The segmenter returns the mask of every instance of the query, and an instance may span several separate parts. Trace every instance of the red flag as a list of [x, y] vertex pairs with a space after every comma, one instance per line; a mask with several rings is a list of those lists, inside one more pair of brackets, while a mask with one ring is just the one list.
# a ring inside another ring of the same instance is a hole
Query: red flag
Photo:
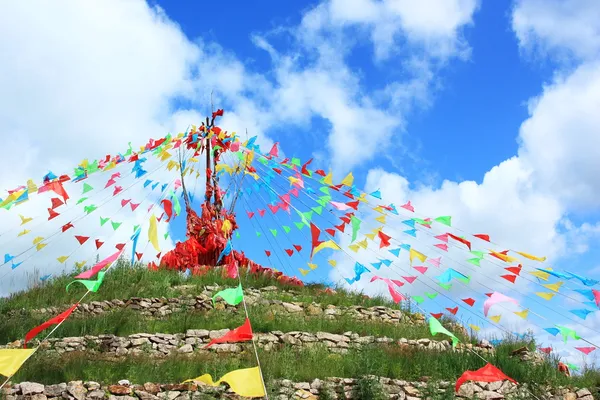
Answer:
[[55, 209], [60, 206], [64, 204], [65, 203], [58, 198], [53, 198], [51, 199], [52, 205], [51, 209]]
[[261, 217], [264, 217], [266, 211], [265, 209], [261, 210], [259, 208], [258, 212]]
[[307, 170], [307, 166], [313, 161], [312, 157], [311, 159], [304, 164], [303, 164], [301, 169], [301, 173], [308, 176], [310, 175], [309, 171]]
[[390, 242], [388, 241], [392, 238], [381, 231], [378, 231], [378, 235], [381, 240], [380, 247], [380, 249], [384, 247], [390, 246]]
[[574, 348], [582, 352], [587, 355], [589, 354], [597, 348], [594, 347], [576, 347]]
[[268, 204], [268, 206], [272, 213], [274, 214], [278, 211], [279, 207], [278, 205], [274, 205]]
[[269, 257], [271, 256], [271, 252], [269, 250], [265, 250], [266, 256]]
[[136, 204], [132, 202], [130, 202], [130, 206], [132, 211], [135, 211], [137, 208], [141, 203]]
[[98, 239], [95, 240], [96, 248], [98, 249], [105, 243], [103, 242]]
[[546, 347], [544, 348], [539, 348], [539, 350], [546, 354], [550, 354], [552, 351], [552, 347]]
[[514, 283], [516, 279], [517, 276], [515, 275], [502, 275], [501, 277], [511, 282], [512, 283]]
[[77, 303], [70, 308], [57, 316], [52, 318], [38, 326], [30, 330], [25, 336], [24, 345], [25, 349], [28, 342], [38, 335], [38, 334], [52, 325], [56, 325], [61, 323], [67, 318], [68, 318], [78, 305], [80, 303]]
[[503, 268], [506, 270], [516, 275], [520, 275], [520, 274], [522, 267], [519, 263], [518, 267], [509, 267]]
[[171, 201], [167, 199], [163, 199], [161, 202], [161, 203], [163, 206], [164, 210], [167, 215], [168, 219], [164, 222], [169, 222], [172, 217], [173, 211], [173, 206]]
[[467, 299], [463, 299], [461, 300], [470, 306], [473, 306], [475, 302], [475, 300], [471, 298], [465, 298]]
[[248, 210], [247, 214], [249, 219], [252, 219], [255, 214], [254, 212], [249, 212]]
[[315, 173], [324, 177], [325, 175], [326, 177], [326, 174], [324, 170], [320, 169], [319, 169], [315, 171]]
[[38, 193], [42, 193], [46, 191], [51, 190], [63, 198], [63, 200], [66, 204], [66, 202], [69, 198], [69, 197], [60, 181], [54, 181], [49, 183], [48, 183], [43, 186], [39, 188]]
[[464, 382], [471, 380], [481, 382], [492, 382], [499, 381], [508, 380], [516, 384], [518, 383], [513, 379], [504, 374], [503, 372], [488, 362], [484, 367], [481, 368], [476, 371], [472, 371], [468, 370], [463, 373], [457, 380], [455, 388], [457, 393]]
[[358, 199], [357, 201], [351, 202], [346, 203], [346, 206], [347, 205], [354, 209], [354, 210], [358, 210], [359, 203]]
[[252, 340], [253, 336], [252, 329], [250, 323], [250, 321], [247, 317], [243, 325], [228, 332], [224, 335], [222, 337], [211, 340], [204, 348], [207, 348], [215, 344], [222, 343], [248, 341]]
[[471, 243], [465, 239], [462, 238], [457, 236], [450, 233], [447, 233], [447, 235], [455, 240], [456, 240], [464, 244], [471, 250]]
[[289, 256], [291, 257], [293, 255], [294, 251], [291, 249], [285, 249], [285, 251], [288, 255]]
[[279, 174], [282, 174], [282, 170], [278, 168], [273, 168], [273, 170]]
[[117, 250], [122, 251], [126, 244], [127, 243], [119, 243], [121, 244], [116, 244], [115, 246]]
[[434, 318], [439, 319], [443, 316], [443, 313], [430, 313]]
[[301, 245], [293, 245], [293, 247], [298, 251], [296, 252], [300, 252], [302, 249]]
[[490, 238], [489, 235], [485, 234], [474, 234], [473, 236], [485, 241], [490, 242]]
[[81, 245], [83, 245], [89, 238], [90, 237], [75, 235], [75, 237], [80, 244]]
[[345, 231], [345, 227], [346, 225], [347, 224], [343, 223], [342, 224], [335, 226], [334, 227], [343, 233]]
[[137, 252], [135, 253], [138, 260], [139, 261], [140, 261], [143, 255], [143, 253], [139, 253]]
[[121, 202], [121, 206], [124, 207], [132, 200], [128, 199], [122, 199]]
[[414, 266], [413, 268], [420, 272], [421, 274], [425, 274], [426, 270], [427, 272], [428, 267], [422, 266]]
[[337, 232], [333, 229], [329, 228], [330, 229], [325, 229], [326, 233], [327, 233], [331, 236], [334, 237], [336, 233]]
[[73, 224], [70, 222], [68, 223], [64, 225], [63, 224], [62, 231], [63, 233], [67, 230], [71, 228], [74, 228]]
[[60, 214], [53, 210], [54, 209], [48, 208], [49, 216], [48, 220], [51, 220], [60, 215]]
[[310, 258], [312, 261], [312, 256], [315, 248], [320, 244], [323, 242], [319, 241], [320, 231], [318, 227], [311, 222], [310, 224], [311, 232], [311, 249]]
[[123, 190], [124, 189], [120, 186], [115, 186], [114, 193], [113, 191], [113, 196], [115, 196]]
[[592, 288], [592, 292], [594, 296], [596, 305], [599, 307], [600, 307], [600, 291], [593, 289]]
[[446, 310], [447, 310], [454, 315], [456, 315], [456, 314], [458, 310], [458, 306], [454, 308], [446, 308]]

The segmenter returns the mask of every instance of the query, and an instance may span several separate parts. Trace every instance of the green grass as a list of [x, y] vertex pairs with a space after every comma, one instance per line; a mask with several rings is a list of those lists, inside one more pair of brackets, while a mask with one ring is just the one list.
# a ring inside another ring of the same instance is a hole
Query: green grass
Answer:
[[[429, 352], [426, 357], [421, 353], [411, 350], [403, 350], [393, 346], [368, 346], [359, 351], [353, 350], [344, 355], [333, 354], [320, 346], [310, 349], [293, 349], [287, 346], [277, 352], [258, 351], [266, 381], [283, 378], [298, 382], [331, 376], [356, 378], [368, 375], [382, 376], [410, 381], [415, 381], [426, 375], [431, 381], [442, 380], [453, 381], [466, 370], [474, 370], [482, 367], [485, 363], [473, 353]], [[249, 351], [236, 357], [208, 354], [196, 355], [190, 358], [170, 357], [160, 360], [144, 357], [129, 357], [116, 360], [92, 356], [86, 353], [71, 353], [60, 358], [39, 352], [30, 359], [12, 380], [16, 382], [33, 381], [47, 384], [77, 380], [92, 380], [107, 383], [113, 383], [121, 379], [128, 379], [134, 383], [155, 382], [167, 383], [178, 382], [207, 373], [217, 378], [228, 371], [257, 365], [253, 352]], [[501, 346], [489, 361], [520, 383], [560, 385], [593, 388], [600, 384], [600, 376], [596, 373], [567, 379], [549, 365], [535, 366], [523, 363], [508, 356], [511, 347]]]
[[[98, 293], [91, 293], [85, 298], [86, 302], [119, 299], [128, 299], [132, 297], [176, 297], [186, 294], [200, 293], [206, 285], [237, 286], [239, 280], [227, 278], [219, 269], [212, 270], [203, 276], [191, 276], [187, 278], [178, 272], [168, 270], [150, 271], [144, 266], [137, 264], [133, 267], [128, 261], [121, 260], [108, 272]], [[86, 292], [82, 285], [74, 285], [67, 293], [65, 289], [66, 285], [73, 280], [73, 274], [55, 277], [44, 284], [15, 294], [7, 298], [0, 299], [0, 315], [12, 310], [26, 309], [36, 309], [52, 306], [61, 306], [73, 304]], [[242, 269], [241, 274], [242, 287], [260, 288], [268, 286], [276, 286], [282, 289], [291, 289], [298, 293], [297, 297], [309, 302], [316, 301], [325, 304], [343, 305], [347, 306], [358, 305], [367, 307], [377, 305], [383, 305], [396, 308], [399, 307], [383, 297], [367, 298], [359, 293], [353, 293], [337, 288], [335, 296], [323, 293], [326, 288], [322, 285], [313, 284], [302, 287], [286, 285], [275, 279], [262, 275], [248, 274]], [[293, 297], [285, 296], [280, 291], [269, 294], [270, 298], [278, 298], [297, 301]], [[196, 292], [177, 288], [182, 285], [196, 285]]]
[[[163, 318], [151, 318], [129, 309], [119, 309], [119, 310], [98, 315], [88, 315], [84, 318], [73, 317], [64, 322], [51, 337], [62, 337], [107, 334], [122, 336], [137, 333], [185, 333], [187, 329], [204, 329], [215, 330], [227, 328], [232, 329], [243, 324], [245, 316], [242, 309], [235, 313], [213, 310], [206, 312], [194, 310], [178, 312]], [[392, 324], [366, 320], [362, 321], [354, 319], [349, 316], [340, 316], [334, 320], [327, 319], [322, 316], [307, 317], [290, 314], [274, 314], [271, 307], [260, 305], [255, 305], [248, 308], [253, 330], [257, 332], [281, 331], [285, 332], [296, 331], [342, 333], [351, 331], [363, 336], [373, 335], [378, 337], [387, 336], [395, 339], [404, 338], [410, 339], [431, 338], [437, 340], [446, 339], [443, 335], [431, 336], [427, 325]], [[48, 319], [47, 315], [21, 315], [8, 318], [0, 325], [0, 343], [6, 343], [23, 338], [28, 331]], [[39, 338], [45, 336], [41, 333]]]

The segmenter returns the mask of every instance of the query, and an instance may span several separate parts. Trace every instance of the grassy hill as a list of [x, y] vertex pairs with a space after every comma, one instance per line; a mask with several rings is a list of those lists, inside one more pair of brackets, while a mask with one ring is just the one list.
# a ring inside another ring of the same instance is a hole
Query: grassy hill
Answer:
[[[243, 324], [245, 317], [242, 305], [232, 307], [218, 300], [212, 307], [211, 296], [223, 288], [237, 286], [238, 281], [224, 278], [219, 270], [200, 276], [185, 277], [174, 271], [149, 271], [146, 267], [119, 262], [107, 275], [99, 291], [88, 295], [75, 313], [53, 333], [50, 341], [28, 361], [12, 379], [14, 383], [28, 381], [50, 384], [80, 380], [113, 383], [123, 379], [138, 383], [150, 382], [175, 383], [207, 373], [216, 378], [232, 370], [256, 365], [255, 355], [250, 344], [221, 347], [208, 351], [201, 350], [195, 336], [213, 336], [212, 332], [196, 334], [194, 330], [214, 330], [232, 329]], [[442, 381], [453, 383], [465, 370], [475, 370], [485, 365], [479, 356], [468, 351], [452, 351], [443, 335], [431, 336], [423, 316], [402, 308], [383, 298], [372, 298], [340, 289], [328, 290], [319, 284], [302, 287], [287, 286], [274, 279], [242, 273], [241, 279], [252, 325], [258, 344], [258, 353], [270, 395], [280, 394], [282, 378], [294, 382], [308, 382], [329, 377], [356, 378], [354, 398], [376, 398], [381, 390], [370, 376], [425, 382], [429, 385]], [[20, 346], [26, 332], [74, 304], [85, 291], [85, 287], [73, 285], [67, 293], [64, 288], [73, 278], [62, 276], [0, 301], [0, 345]], [[478, 339], [467, 337], [465, 331], [445, 321], [463, 342], [514, 379], [543, 395], [542, 385], [593, 389], [600, 386], [599, 375], [593, 371], [569, 379], [558, 373], [553, 359], [544, 359], [534, 363], [512, 354], [514, 350], [527, 347], [519, 353], [533, 355], [536, 345], [532, 340], [525, 342], [506, 341], [491, 351], [478, 346]], [[137, 346], [129, 336], [140, 333], [163, 334], [167, 343], [162, 347], [150, 340]], [[426, 398], [437, 399], [454, 398], [451, 384], [447, 390], [440, 390]], [[72, 346], [59, 338], [83, 338]], [[42, 340], [48, 330], [37, 337]]]

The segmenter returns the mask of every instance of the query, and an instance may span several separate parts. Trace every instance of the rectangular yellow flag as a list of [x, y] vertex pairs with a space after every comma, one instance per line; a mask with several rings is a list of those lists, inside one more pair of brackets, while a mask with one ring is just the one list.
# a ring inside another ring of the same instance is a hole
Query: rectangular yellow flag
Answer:
[[16, 373], [22, 365], [33, 353], [36, 349], [0, 349], [0, 375], [10, 377]]
[[246, 397], [261, 397], [265, 396], [265, 392], [259, 367], [254, 367], [252, 368], [240, 369], [227, 373], [215, 383], [212, 379], [211, 375], [205, 374], [199, 377], [185, 381], [186, 382], [192, 381], [204, 383], [211, 386], [217, 386], [222, 382], [229, 384], [231, 390], [238, 395]]

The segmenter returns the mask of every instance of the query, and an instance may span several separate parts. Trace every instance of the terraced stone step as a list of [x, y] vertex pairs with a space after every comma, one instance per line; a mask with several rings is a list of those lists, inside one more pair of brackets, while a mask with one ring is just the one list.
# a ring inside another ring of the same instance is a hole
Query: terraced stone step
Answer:
[[[219, 353], [240, 353], [251, 346], [251, 342], [218, 344], [206, 349], [202, 348], [213, 339], [223, 336], [230, 329], [216, 330], [193, 329], [181, 334], [147, 333], [140, 333], [122, 337], [113, 335], [108, 335], [56, 338], [50, 338], [44, 341], [40, 345], [43, 350], [49, 352], [65, 353], [79, 351], [119, 356], [146, 354], [160, 357], [175, 353], [186, 354], [211, 351]], [[346, 353], [350, 349], [358, 349], [366, 345], [375, 344], [385, 344], [407, 349], [446, 351], [453, 350], [451, 345], [447, 340], [437, 341], [426, 339], [413, 340], [405, 339], [394, 339], [387, 337], [361, 336], [356, 333], [348, 332], [341, 334], [334, 334], [326, 332], [289, 332], [274, 331], [266, 333], [254, 333], [256, 344], [268, 352], [285, 346], [300, 347], [310, 347], [320, 344], [326, 346], [331, 352]], [[466, 349], [473, 349], [485, 354], [494, 352], [493, 346], [484, 339], [479, 345], [459, 344], [454, 351], [462, 351]], [[23, 345], [21, 339], [0, 348], [19, 348]]]
[[[9, 385], [1, 390], [6, 400], [107, 400], [203, 400], [214, 398], [242, 399], [223, 386], [211, 387], [199, 383], [175, 384], [160, 384], [156, 383], [132, 384], [125, 379], [115, 384], [102, 384], [90, 381], [85, 382], [79, 381], [47, 385], [31, 382]], [[355, 399], [359, 379], [333, 378], [317, 379], [311, 382], [292, 382], [288, 380], [278, 380], [267, 382], [269, 396], [278, 400], [316, 399], [327, 392], [331, 398]], [[444, 381], [430, 382], [411, 382], [379, 377], [371, 377], [390, 399], [409, 400], [419, 400], [436, 396], [447, 399], [447, 393], [453, 392], [453, 382]], [[525, 384], [517, 386], [508, 381], [490, 383], [480, 382], [466, 382], [453, 398], [470, 399], [476, 398], [491, 400], [505, 399], [515, 395], [520, 399], [532, 399]], [[588, 389], [548, 388], [544, 389], [544, 400], [593, 400], [593, 396]]]

